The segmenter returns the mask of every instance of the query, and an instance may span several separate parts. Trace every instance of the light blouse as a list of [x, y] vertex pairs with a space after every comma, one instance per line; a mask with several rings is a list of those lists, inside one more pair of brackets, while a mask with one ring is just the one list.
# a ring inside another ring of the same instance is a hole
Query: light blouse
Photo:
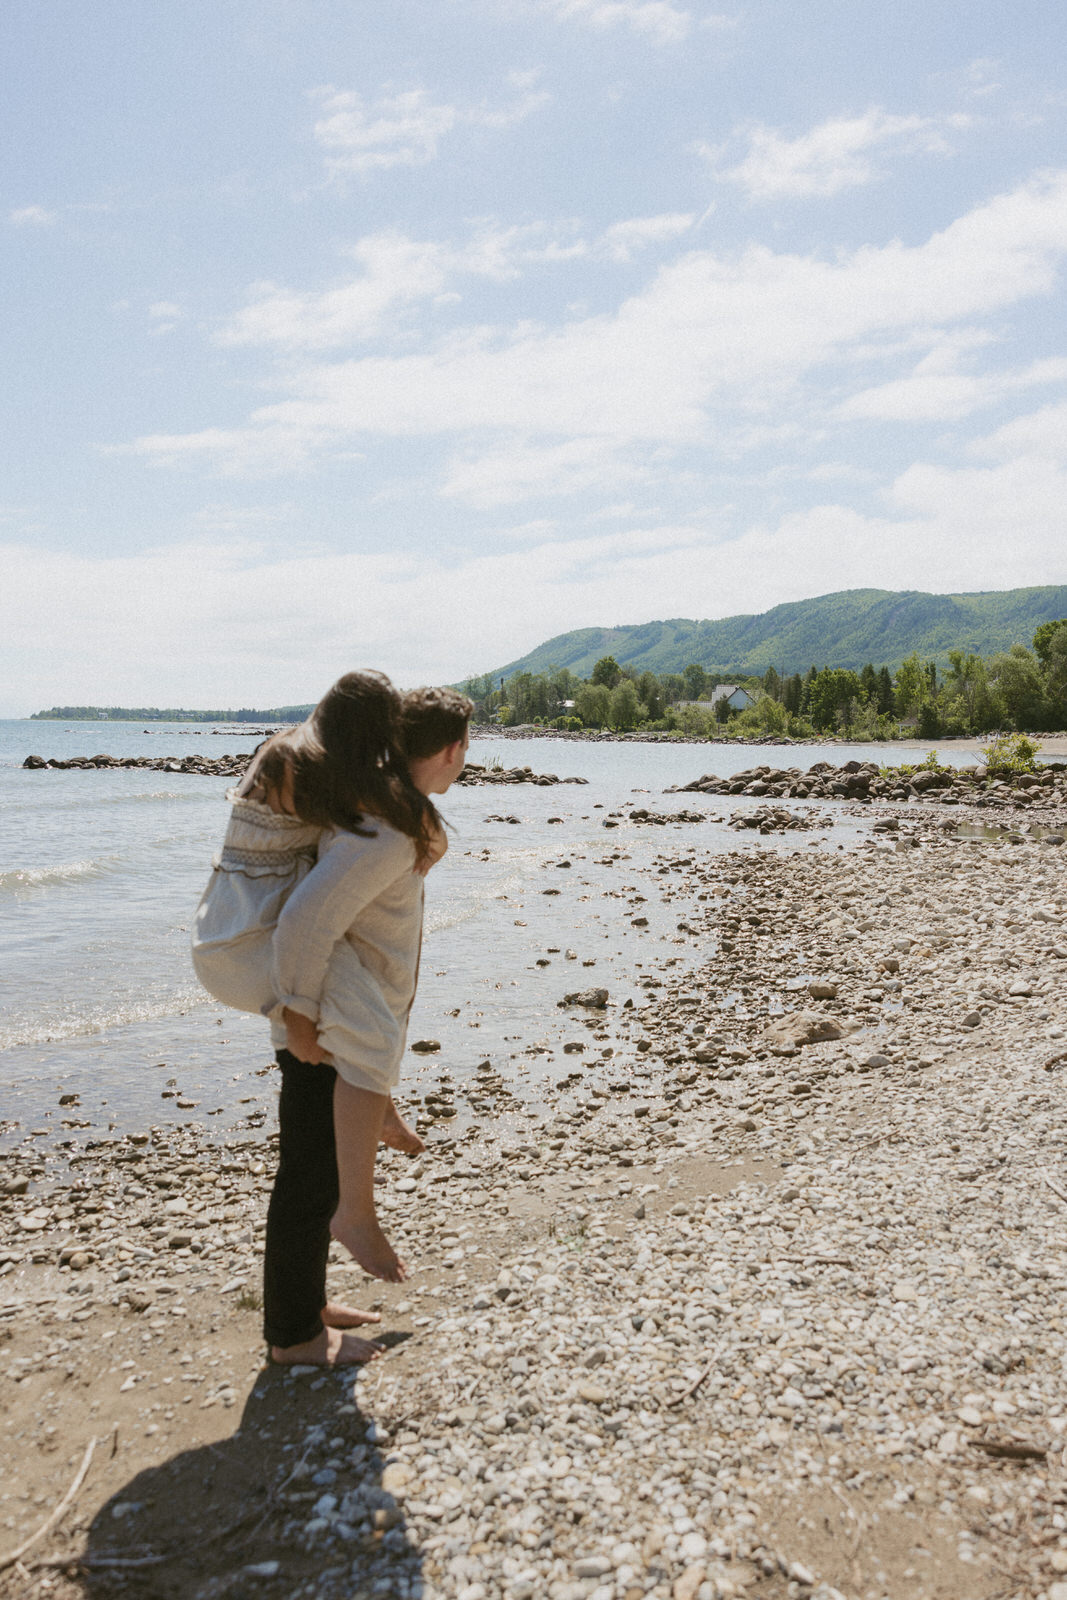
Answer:
[[228, 792], [232, 807], [221, 851], [214, 857], [212, 874], [195, 914], [191, 957], [200, 982], [217, 999], [238, 1009], [266, 1014], [274, 1007], [276, 999], [271, 983], [272, 936], [283, 907], [291, 893], [315, 865], [322, 828], [290, 815], [273, 811], [268, 804]]

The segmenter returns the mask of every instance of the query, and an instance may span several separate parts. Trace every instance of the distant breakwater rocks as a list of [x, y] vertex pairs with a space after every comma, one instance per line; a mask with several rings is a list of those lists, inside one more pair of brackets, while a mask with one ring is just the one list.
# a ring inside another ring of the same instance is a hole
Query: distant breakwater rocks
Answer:
[[1036, 772], [991, 773], [987, 767], [956, 768], [882, 768], [871, 762], [849, 761], [838, 767], [824, 761], [816, 762], [805, 772], [798, 768], [780, 769], [762, 765], [725, 777], [709, 774], [665, 792], [695, 792], [717, 795], [857, 801], [921, 799], [947, 805], [969, 804], [980, 807], [1015, 806], [1058, 806], [1067, 805], [1067, 763], [1051, 763]]
[[458, 784], [465, 786], [531, 784], [537, 786], [552, 786], [560, 784], [583, 785], [588, 783], [587, 779], [580, 777], [569, 777], [561, 778], [552, 773], [536, 773], [528, 766], [507, 769], [486, 767], [475, 763], [469, 763], [457, 779]]
[[[251, 758], [251, 753], [213, 757], [192, 754], [182, 757], [120, 757], [104, 754], [64, 759], [46, 759], [37, 755], [27, 756], [22, 765], [25, 770], [89, 770], [138, 769], [207, 776], [236, 777], [243, 775]], [[589, 780], [579, 777], [560, 777], [553, 773], [534, 773], [530, 767], [494, 768], [472, 763], [465, 768], [458, 781], [463, 786], [494, 785], [520, 785], [551, 786], [563, 784], [584, 785]]]
[[194, 754], [181, 757], [118, 757], [102, 753], [91, 757], [73, 757], [65, 759], [46, 759], [36, 755], [27, 756], [22, 765], [25, 770], [89, 770], [140, 769], [182, 774], [235, 777], [243, 775], [251, 758], [249, 753], [233, 755], [225, 754], [215, 758]]

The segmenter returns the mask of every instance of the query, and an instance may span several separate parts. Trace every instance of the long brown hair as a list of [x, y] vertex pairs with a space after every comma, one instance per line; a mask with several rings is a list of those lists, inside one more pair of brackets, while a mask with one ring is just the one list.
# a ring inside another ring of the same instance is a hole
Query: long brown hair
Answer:
[[374, 836], [375, 828], [366, 826], [367, 819], [380, 819], [415, 841], [417, 861], [424, 861], [440, 824], [435, 807], [411, 782], [400, 740], [402, 700], [385, 674], [367, 670], [345, 674], [333, 685], [304, 723], [275, 737], [264, 749], [254, 777], [270, 792], [280, 796], [290, 780], [294, 813], [302, 820], [320, 826], [334, 826], [364, 836]]

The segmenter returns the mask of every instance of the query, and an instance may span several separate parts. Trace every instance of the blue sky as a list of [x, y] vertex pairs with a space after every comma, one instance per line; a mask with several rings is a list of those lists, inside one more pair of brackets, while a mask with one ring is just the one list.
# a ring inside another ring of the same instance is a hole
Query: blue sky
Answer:
[[0, 431], [0, 715], [68, 702], [239, 705], [313, 700], [341, 670], [376, 664], [406, 684], [480, 673], [571, 627], [750, 611], [846, 587], [978, 590], [1067, 581], [1067, 168], [1062, 5], [748, 0], [719, 9], [691, 0], [196, 0], [155, 7], [111, 0], [7, 0], [0, 170], [5, 370]]

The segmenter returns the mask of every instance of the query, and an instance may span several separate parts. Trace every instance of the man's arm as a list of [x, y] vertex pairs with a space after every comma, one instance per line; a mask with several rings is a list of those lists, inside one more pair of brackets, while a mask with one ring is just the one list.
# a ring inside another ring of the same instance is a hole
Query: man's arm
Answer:
[[414, 842], [383, 827], [374, 838], [340, 832], [330, 839], [317, 864], [295, 889], [283, 909], [272, 939], [272, 984], [278, 1005], [317, 1024], [322, 993], [332, 952], [362, 911], [397, 880], [413, 870]]

